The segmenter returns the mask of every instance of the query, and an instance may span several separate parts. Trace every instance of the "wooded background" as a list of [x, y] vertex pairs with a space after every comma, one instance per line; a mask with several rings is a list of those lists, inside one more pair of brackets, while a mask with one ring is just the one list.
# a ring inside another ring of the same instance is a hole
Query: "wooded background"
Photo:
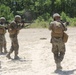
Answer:
[[[43, 19], [46, 21], [50, 19], [50, 16], [51, 18], [53, 14], [57, 12], [58, 13], [62, 16], [64, 16], [61, 18], [65, 19], [66, 15], [67, 16], [71, 18], [75, 18], [76, 16], [76, 0], [0, 0], [0, 17], [3, 16], [8, 20], [12, 20], [16, 14], [18, 14], [22, 16], [24, 15], [28, 15], [25, 17], [29, 17], [30, 14], [31, 18], [30, 21], [31, 19], [35, 19], [39, 18], [40, 20]], [[76, 22], [76, 19], [74, 19], [75, 20]]]

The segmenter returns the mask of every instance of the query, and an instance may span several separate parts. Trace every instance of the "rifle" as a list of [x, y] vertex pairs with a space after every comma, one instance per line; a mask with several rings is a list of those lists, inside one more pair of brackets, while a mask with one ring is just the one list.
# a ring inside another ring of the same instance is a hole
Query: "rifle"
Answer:
[[30, 24], [34, 22], [33, 21], [29, 21], [21, 20], [22, 21], [18, 23], [22, 23], [24, 24], [21, 26], [26, 27], [30, 25], [32, 25]]
[[65, 24], [67, 27], [69, 24], [69, 22], [61, 20], [61, 23]]
[[[22, 19], [21, 22], [15, 22], [17, 23], [21, 23], [23, 25], [17, 24], [17, 25], [16, 27], [14, 26], [12, 24], [12, 28], [15, 28], [18, 26], [21, 26], [23, 28], [28, 26], [32, 24], [30, 23], [34, 23], [29, 21], [26, 22], [26, 21]], [[3, 28], [8, 29], [8, 28], [10, 24], [11, 23], [7, 21], [3, 23], [1, 21], [0, 24], [0, 28]], [[25, 24], [26, 24], [26, 25], [25, 26]]]

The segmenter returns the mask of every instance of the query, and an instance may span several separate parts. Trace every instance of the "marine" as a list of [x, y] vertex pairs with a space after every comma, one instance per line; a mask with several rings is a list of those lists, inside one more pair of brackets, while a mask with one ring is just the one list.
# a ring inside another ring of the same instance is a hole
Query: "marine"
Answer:
[[[65, 47], [65, 43], [64, 39], [66, 38], [63, 39], [65, 32], [63, 31], [67, 31], [66, 23], [63, 23], [61, 20], [61, 18], [59, 14], [57, 13], [56, 12], [53, 16], [54, 21], [51, 22], [49, 26], [49, 30], [51, 30], [51, 38], [50, 42], [52, 45], [52, 50], [54, 58], [56, 65], [56, 69], [62, 69], [61, 62], [63, 61], [66, 49]], [[67, 37], [68, 37], [68, 36], [67, 35]]]
[[[0, 54], [5, 53], [7, 53], [6, 42], [5, 34], [6, 32], [6, 28], [7, 26], [5, 22], [6, 22], [6, 21], [5, 17], [1, 17], [0, 20]], [[4, 52], [3, 50], [4, 47]]]
[[9, 36], [11, 40], [11, 46], [10, 50], [7, 54], [6, 57], [9, 59], [11, 59], [11, 56], [10, 56], [13, 51], [14, 53], [14, 59], [18, 59], [20, 57], [18, 56], [19, 50], [19, 45], [17, 36], [18, 36], [20, 30], [23, 28], [24, 24], [19, 22], [21, 22], [21, 16], [20, 15], [16, 15], [14, 21], [12, 21], [8, 27]]

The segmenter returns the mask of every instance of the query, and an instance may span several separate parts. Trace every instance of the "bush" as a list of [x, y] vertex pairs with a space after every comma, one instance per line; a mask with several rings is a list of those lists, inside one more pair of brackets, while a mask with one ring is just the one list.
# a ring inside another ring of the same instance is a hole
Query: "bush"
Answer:
[[68, 16], [63, 12], [62, 11], [61, 16], [62, 20], [65, 21], [69, 22], [69, 26], [76, 26], [76, 18], [71, 18]]
[[76, 18], [70, 18], [69, 21], [70, 22], [70, 26], [76, 26]]
[[42, 20], [44, 21], [39, 21], [38, 19], [34, 21], [36, 22], [34, 23], [32, 23], [30, 27], [31, 28], [47, 28], [49, 24], [49, 22]]
[[67, 17], [65, 13], [63, 11], [61, 14], [61, 17], [63, 21], [67, 21], [66, 17]]
[[0, 17], [2, 17], [2, 16], [6, 18], [8, 20], [12, 20], [14, 16], [13, 15], [10, 11], [11, 11], [9, 7], [4, 5], [0, 5]]
[[48, 13], [46, 13], [41, 16], [43, 17], [45, 21], [48, 21], [50, 17], [50, 14]]

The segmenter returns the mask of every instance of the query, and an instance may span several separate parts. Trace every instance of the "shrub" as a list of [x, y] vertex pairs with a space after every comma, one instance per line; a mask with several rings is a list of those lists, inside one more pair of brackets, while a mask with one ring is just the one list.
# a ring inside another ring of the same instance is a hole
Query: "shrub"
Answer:
[[10, 8], [9, 7], [2, 4], [1, 6], [0, 4], [0, 17], [4, 16], [2, 17], [4, 17], [8, 20], [12, 20], [13, 19], [13, 15], [10, 11]]
[[42, 20], [44, 21], [39, 21], [38, 19], [34, 21], [36, 22], [34, 23], [32, 23], [30, 27], [31, 28], [47, 28], [49, 24], [49, 22]]
[[65, 13], [63, 11], [61, 14], [61, 17], [63, 21], [67, 21], [66, 17], [67, 17]]

